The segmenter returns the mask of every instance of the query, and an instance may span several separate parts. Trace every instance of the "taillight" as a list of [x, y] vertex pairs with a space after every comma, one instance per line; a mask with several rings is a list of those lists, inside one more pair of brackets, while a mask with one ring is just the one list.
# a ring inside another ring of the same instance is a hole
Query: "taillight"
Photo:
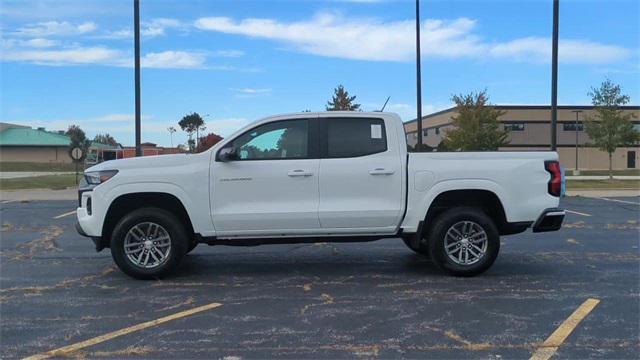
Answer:
[[548, 193], [553, 196], [560, 197], [562, 193], [562, 172], [561, 167], [558, 161], [545, 161], [545, 170], [551, 174], [551, 178], [548, 183]]

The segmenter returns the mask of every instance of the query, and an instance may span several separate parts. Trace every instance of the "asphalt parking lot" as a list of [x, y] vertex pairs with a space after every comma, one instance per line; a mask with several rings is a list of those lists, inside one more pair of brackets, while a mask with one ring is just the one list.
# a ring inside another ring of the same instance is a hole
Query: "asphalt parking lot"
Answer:
[[[186, 257], [178, 274], [166, 280], [142, 281], [130, 279], [115, 268], [108, 250], [96, 254], [89, 239], [78, 236], [73, 228], [75, 201], [16, 201], [0, 204], [2, 221], [0, 265], [1, 358], [20, 358], [87, 341], [57, 354], [67, 357], [149, 358], [529, 358], [554, 331], [588, 298], [601, 300], [562, 342], [555, 344], [554, 358], [637, 358], [640, 351], [640, 302], [639, 197], [607, 199], [565, 198], [562, 205], [570, 211], [560, 232], [536, 234], [526, 233], [503, 238], [501, 253], [492, 269], [478, 278], [452, 278], [440, 272], [430, 261], [412, 253], [398, 238], [368, 243], [283, 245], [252, 247], [208, 247], [203, 244]], [[116, 337], [102, 336], [118, 330], [126, 331]], [[207, 305], [206, 309], [190, 314], [184, 312]], [[142, 328], [131, 327], [145, 322]]]

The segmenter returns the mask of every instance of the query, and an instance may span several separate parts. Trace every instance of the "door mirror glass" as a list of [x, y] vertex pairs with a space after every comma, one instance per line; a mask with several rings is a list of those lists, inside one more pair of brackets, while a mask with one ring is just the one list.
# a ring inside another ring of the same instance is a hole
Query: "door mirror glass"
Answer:
[[240, 158], [237, 149], [234, 147], [226, 147], [222, 149], [221, 149], [218, 155], [218, 159], [223, 162], [233, 161], [241, 159]]

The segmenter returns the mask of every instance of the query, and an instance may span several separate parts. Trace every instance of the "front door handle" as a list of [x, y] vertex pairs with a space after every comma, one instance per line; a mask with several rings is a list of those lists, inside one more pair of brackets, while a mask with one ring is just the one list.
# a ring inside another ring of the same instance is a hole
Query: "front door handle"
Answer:
[[369, 171], [369, 174], [372, 175], [391, 175], [395, 173], [395, 171], [393, 170], [389, 170], [382, 168], [376, 168], [374, 169]]
[[293, 177], [306, 177], [311, 176], [314, 174], [311, 172], [300, 169], [296, 169], [298, 170], [292, 170], [288, 172], [288, 176]]

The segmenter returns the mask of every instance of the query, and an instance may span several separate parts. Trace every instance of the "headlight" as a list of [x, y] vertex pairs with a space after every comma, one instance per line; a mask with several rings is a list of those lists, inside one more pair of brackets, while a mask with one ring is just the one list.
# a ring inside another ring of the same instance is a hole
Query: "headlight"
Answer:
[[103, 170], [105, 171], [88, 172], [84, 174], [85, 181], [89, 184], [94, 185], [98, 185], [105, 182], [117, 174], [119, 172], [116, 170]]

